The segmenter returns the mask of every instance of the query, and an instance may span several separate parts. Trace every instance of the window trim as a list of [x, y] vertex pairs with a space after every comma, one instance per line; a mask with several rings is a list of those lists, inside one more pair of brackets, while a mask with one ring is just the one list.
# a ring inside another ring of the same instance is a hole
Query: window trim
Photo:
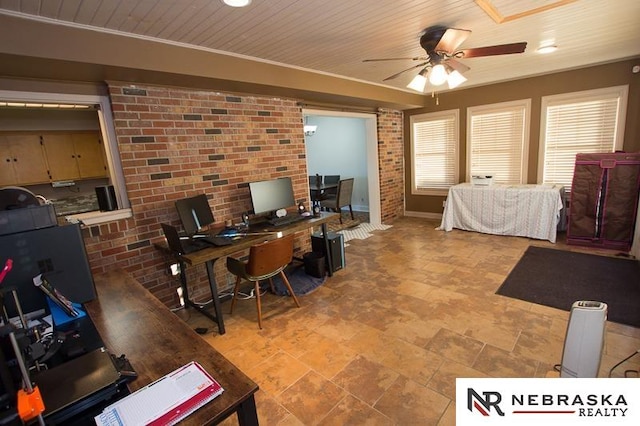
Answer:
[[455, 158], [454, 169], [455, 181], [454, 185], [459, 183], [460, 151], [460, 139], [459, 135], [460, 119], [460, 109], [452, 109], [450, 110], [442, 111], [419, 114], [410, 116], [410, 137], [411, 159], [411, 195], [425, 195], [446, 196], [448, 193], [448, 188], [438, 188], [420, 189], [416, 188], [416, 182], [415, 178], [416, 172], [415, 156], [414, 125], [417, 122], [421, 122], [433, 120], [440, 118], [454, 116], [454, 127], [455, 151], [454, 160]]
[[471, 125], [471, 119], [474, 113], [480, 115], [484, 113], [496, 112], [514, 109], [524, 107], [524, 117], [520, 173], [520, 182], [517, 184], [525, 184], [528, 180], [528, 169], [530, 141], [531, 105], [531, 98], [517, 100], [469, 107], [468, 106], [466, 121], [467, 121], [466, 144], [466, 181], [471, 183], [471, 136], [472, 132]]
[[88, 95], [64, 93], [42, 92], [32, 92], [0, 90], [0, 99], [21, 102], [48, 103], [68, 103], [98, 106], [98, 117], [100, 129], [104, 142], [105, 153], [109, 169], [110, 178], [114, 185], [119, 209], [108, 212], [102, 212], [98, 211], [66, 216], [66, 220], [73, 223], [81, 223], [85, 225], [92, 225], [132, 217], [132, 212], [127, 194], [123, 170], [119, 154], [109, 97], [105, 95]]
[[628, 98], [628, 85], [622, 85], [596, 89], [566, 93], [555, 95], [543, 96], [541, 100], [540, 119], [540, 128], [538, 158], [537, 179], [538, 184], [543, 184], [546, 144], [547, 120], [547, 109], [551, 106], [561, 105], [570, 102], [585, 102], [590, 100], [601, 99], [607, 95], [617, 95], [620, 100], [618, 107], [618, 119], [616, 125], [614, 144], [614, 150], [623, 150]]

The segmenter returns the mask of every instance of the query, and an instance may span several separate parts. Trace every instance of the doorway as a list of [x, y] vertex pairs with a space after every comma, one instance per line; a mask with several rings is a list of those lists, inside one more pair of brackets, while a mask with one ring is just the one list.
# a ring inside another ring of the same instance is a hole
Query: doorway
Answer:
[[314, 134], [304, 136], [307, 156], [307, 168], [310, 175], [317, 174], [325, 175], [332, 174], [337, 174], [343, 177], [354, 177], [354, 194], [352, 200], [354, 210], [366, 210], [369, 214], [369, 222], [373, 225], [381, 225], [381, 211], [377, 130], [377, 116], [373, 113], [363, 113], [343, 112], [324, 110], [302, 109], [305, 125], [318, 125]]

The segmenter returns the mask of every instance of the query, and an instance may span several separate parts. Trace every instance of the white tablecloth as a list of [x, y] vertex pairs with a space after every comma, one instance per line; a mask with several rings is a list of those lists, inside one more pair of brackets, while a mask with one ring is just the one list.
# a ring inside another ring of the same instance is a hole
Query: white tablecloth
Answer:
[[548, 240], [555, 243], [557, 230], [564, 230], [566, 218], [564, 206], [565, 195], [564, 187], [560, 185], [497, 185], [483, 186], [464, 183], [450, 187], [440, 228], [445, 231], [450, 231], [454, 228], [491, 234], [520, 236]]

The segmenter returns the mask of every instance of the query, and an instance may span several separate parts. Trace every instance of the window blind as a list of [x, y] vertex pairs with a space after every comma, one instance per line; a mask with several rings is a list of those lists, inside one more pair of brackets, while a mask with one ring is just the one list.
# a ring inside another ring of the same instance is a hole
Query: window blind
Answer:
[[514, 102], [468, 108], [468, 178], [475, 175], [492, 175], [494, 183], [513, 184], [525, 183], [526, 178], [526, 152], [528, 137], [527, 125], [529, 101], [518, 101]]
[[567, 191], [571, 191], [576, 153], [603, 153], [616, 151], [618, 141], [623, 136], [619, 133], [619, 123], [621, 111], [621, 93], [616, 90], [603, 92], [599, 91], [592, 96], [587, 96], [583, 93], [572, 99], [571, 97], [556, 101], [543, 102], [543, 116], [545, 121], [543, 137], [544, 151], [542, 160], [544, 165], [542, 183], [556, 183], [564, 185]]
[[442, 113], [424, 114], [412, 117], [412, 135], [413, 187], [415, 191], [434, 189], [446, 189], [450, 186], [458, 183], [458, 161], [457, 156], [458, 134], [458, 111], [454, 110]]

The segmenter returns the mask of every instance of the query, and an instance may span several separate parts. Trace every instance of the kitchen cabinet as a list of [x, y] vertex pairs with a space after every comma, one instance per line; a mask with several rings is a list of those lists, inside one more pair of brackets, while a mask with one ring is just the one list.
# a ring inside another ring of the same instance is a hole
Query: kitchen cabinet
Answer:
[[97, 132], [79, 132], [75, 133], [43, 133], [43, 143], [49, 169], [49, 174], [52, 181], [70, 180], [107, 177], [107, 170], [104, 151], [101, 138]]
[[0, 137], [0, 186], [21, 186], [25, 185], [47, 183], [50, 179], [47, 170], [47, 166], [40, 135], [38, 134], [20, 134], [2, 133]]

